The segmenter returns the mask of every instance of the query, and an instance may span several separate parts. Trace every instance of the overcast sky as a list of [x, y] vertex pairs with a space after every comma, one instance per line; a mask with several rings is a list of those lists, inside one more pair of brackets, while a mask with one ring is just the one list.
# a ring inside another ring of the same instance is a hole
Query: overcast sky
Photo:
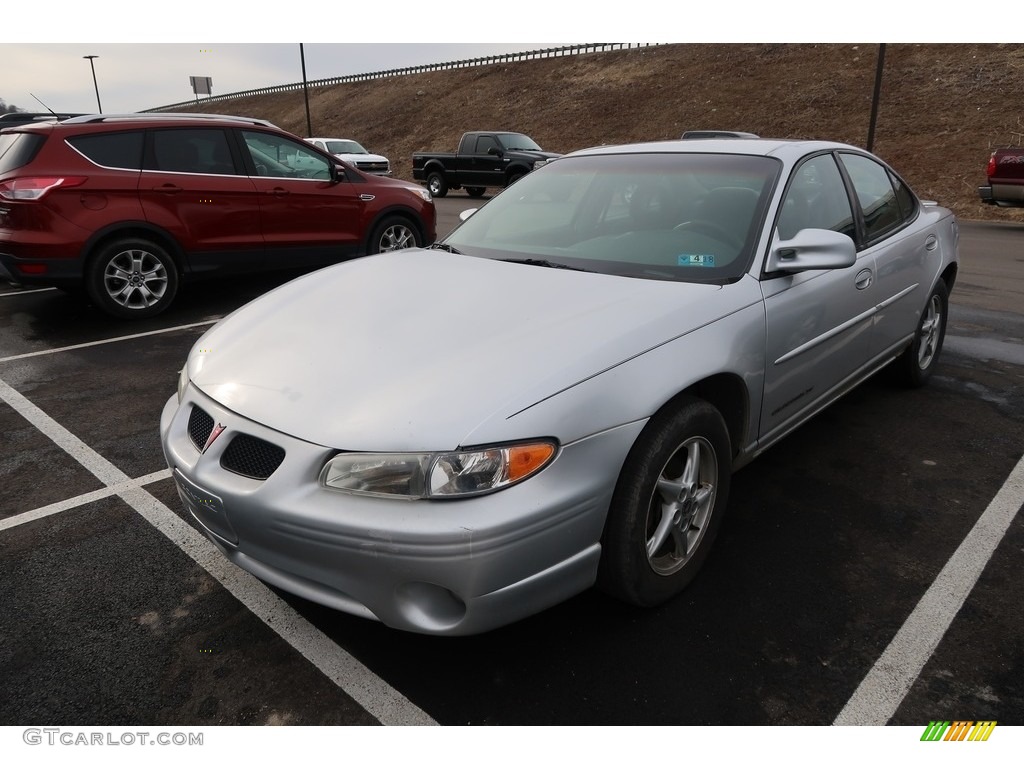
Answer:
[[507, 3], [480, 1], [476, 12], [466, 12], [474, 0], [390, 0], [360, 3], [347, 1], [243, 4], [193, 0], [157, 3], [134, 0], [90, 0], [63, 7], [20, 1], [6, 3], [0, 19], [0, 99], [28, 111], [45, 111], [40, 101], [56, 111], [88, 112], [97, 110], [96, 93], [87, 55], [93, 55], [100, 102], [105, 113], [132, 112], [193, 99], [190, 75], [212, 77], [214, 95], [302, 81], [299, 42], [303, 43], [308, 80], [585, 42], [982, 42], [1010, 27], [993, 28], [989, 19], [960, 11], [947, 22], [938, 7], [923, 17], [916, 6], [900, 11], [891, 0], [860, 0], [854, 7], [844, 3], [831, 13], [821, 0], [777, 0], [773, 3], [687, 4], [657, 0], [628, 0], [621, 13], [601, 13], [597, 4], [556, 4], [546, 0], [517, 0]]
[[[133, 112], [194, 99], [189, 76], [211, 77], [213, 95], [302, 81], [302, 60], [299, 43], [222, 43], [206, 41], [193, 43], [107, 44], [3, 44], [3, 62], [18, 61], [17, 68], [0, 67], [0, 98], [22, 110], [46, 111], [40, 101], [55, 111], [90, 112], [97, 110], [96, 90], [86, 55], [97, 55], [94, 64], [100, 104], [105, 113]], [[302, 43], [307, 79], [311, 80], [482, 56], [490, 53], [531, 50], [547, 44], [395, 44], [373, 43], [330, 44]]]

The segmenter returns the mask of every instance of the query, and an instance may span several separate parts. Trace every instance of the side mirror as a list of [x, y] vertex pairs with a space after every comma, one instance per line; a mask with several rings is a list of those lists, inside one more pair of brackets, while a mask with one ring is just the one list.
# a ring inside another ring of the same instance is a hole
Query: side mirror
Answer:
[[493, 146], [487, 150], [487, 155], [499, 156], [499, 157], [503, 155], [503, 151], [499, 147]]
[[767, 272], [785, 272], [792, 273], [812, 270], [848, 268], [856, 263], [856, 247], [850, 236], [830, 230], [818, 229], [805, 229], [799, 231], [791, 240], [774, 242], [768, 257], [765, 268]]

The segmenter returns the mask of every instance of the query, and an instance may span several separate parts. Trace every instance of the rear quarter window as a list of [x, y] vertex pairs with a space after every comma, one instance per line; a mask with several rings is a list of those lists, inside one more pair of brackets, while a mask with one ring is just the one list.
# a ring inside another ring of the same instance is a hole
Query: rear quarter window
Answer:
[[8, 132], [10, 133], [0, 133], [0, 175], [25, 166], [32, 161], [46, 140], [45, 136], [33, 133]]
[[68, 138], [67, 143], [91, 161], [99, 166], [137, 171], [141, 169], [143, 144], [143, 131], [128, 131], [111, 133], [82, 135]]

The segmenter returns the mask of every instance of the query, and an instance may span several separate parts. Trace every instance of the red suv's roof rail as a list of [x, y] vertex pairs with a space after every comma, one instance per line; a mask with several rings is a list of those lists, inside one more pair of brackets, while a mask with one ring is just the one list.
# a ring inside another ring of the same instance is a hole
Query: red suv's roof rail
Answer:
[[266, 127], [277, 128], [274, 124], [262, 119], [240, 116], [216, 114], [184, 113], [127, 113], [123, 114], [103, 114], [85, 115], [64, 120], [63, 124], [84, 124], [102, 122], [106, 121], [180, 119], [184, 118], [191, 119], [222, 120], [249, 123]]

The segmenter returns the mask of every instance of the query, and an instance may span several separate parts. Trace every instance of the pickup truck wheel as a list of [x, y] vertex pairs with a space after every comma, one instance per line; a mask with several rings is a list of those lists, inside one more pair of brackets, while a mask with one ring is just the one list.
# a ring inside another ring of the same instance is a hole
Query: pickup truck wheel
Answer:
[[467, 194], [471, 197], [478, 198], [484, 195], [486, 188], [484, 187], [465, 187]]
[[89, 296], [98, 307], [110, 315], [128, 319], [151, 317], [165, 310], [173, 300], [178, 288], [178, 272], [173, 260], [162, 247], [147, 239], [132, 237], [113, 241], [103, 246], [92, 261], [86, 275], [86, 288]]
[[520, 172], [516, 172], [509, 176], [508, 181], [506, 186], [510, 186], [525, 176], [526, 174]]
[[416, 229], [407, 219], [397, 216], [391, 216], [382, 220], [373, 231], [367, 250], [368, 254], [384, 253], [407, 248], [420, 246], [419, 236]]
[[948, 312], [948, 291], [943, 281], [939, 280], [932, 292], [923, 311], [913, 340], [908, 348], [893, 362], [894, 372], [901, 383], [909, 387], [921, 387], [927, 382], [933, 371], [943, 344]]
[[431, 172], [427, 178], [427, 187], [433, 197], [441, 198], [445, 197], [448, 191], [448, 186], [443, 174], [436, 172]]
[[719, 528], [727, 502], [731, 476], [730, 438], [724, 421], [716, 409], [703, 400], [692, 398], [684, 400], [679, 406], [656, 415], [643, 430], [628, 455], [615, 488], [602, 539], [602, 551], [597, 583], [609, 594], [636, 606], [655, 606], [677, 594], [691, 582], [705, 560]]

